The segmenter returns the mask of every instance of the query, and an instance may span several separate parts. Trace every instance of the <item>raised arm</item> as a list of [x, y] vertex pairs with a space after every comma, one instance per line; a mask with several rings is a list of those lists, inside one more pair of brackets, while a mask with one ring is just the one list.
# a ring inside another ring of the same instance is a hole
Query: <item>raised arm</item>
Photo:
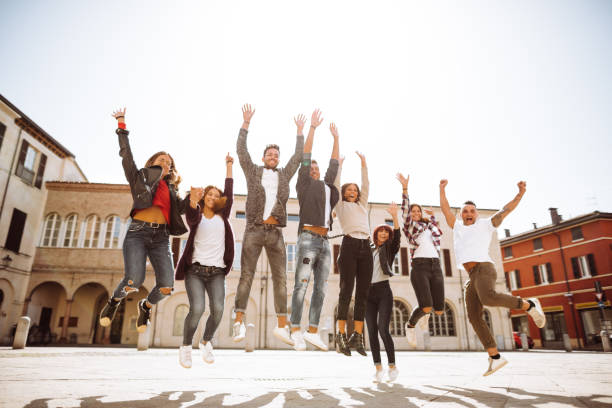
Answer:
[[396, 179], [401, 183], [402, 187], [402, 201], [401, 205], [402, 215], [402, 220], [405, 227], [407, 227], [411, 221], [410, 211], [409, 210], [410, 204], [408, 192], [409, 174], [405, 177], [400, 173], [396, 173]]
[[360, 196], [360, 202], [363, 206], [367, 206], [369, 194], [369, 185], [368, 172], [366, 160], [364, 155], [359, 152], [355, 153], [360, 157], [361, 163], [361, 179], [362, 177]]
[[336, 178], [339, 171], [339, 136], [337, 132], [332, 133], [333, 139], [333, 145], [332, 152], [329, 164], [323, 181], [327, 184], [334, 184]]
[[303, 158], [304, 147], [304, 143], [303, 128], [306, 120], [304, 116], [300, 115], [302, 119], [301, 121], [298, 121], [296, 117], [294, 120], [297, 127], [297, 135], [296, 140], [295, 151], [287, 163], [283, 170], [285, 172], [288, 179], [291, 179], [297, 170]]
[[[338, 157], [338, 167], [336, 177], [335, 175], [334, 185], [338, 190], [341, 194], [341, 174], [344, 157]], [[335, 123], [331, 122], [330, 125], [330, 131], [334, 139], [334, 147], [336, 147], [336, 142], [339, 138], [339, 133]], [[332, 152], [332, 157], [333, 159], [334, 152]], [[342, 198], [339, 199], [342, 200]]]
[[253, 172], [256, 166], [253, 162], [247, 148], [247, 138], [249, 125], [253, 115], [254, 115], [255, 111], [249, 104], [245, 104], [242, 108], [243, 119], [243, 123], [241, 128], [239, 134], [237, 142], [237, 153], [241, 167], [245, 173]]
[[455, 215], [451, 212], [450, 206], [447, 199], [445, 189], [448, 183], [448, 180], [444, 179], [440, 181], [440, 206], [449, 227], [454, 228], [454, 226], [456, 219]]
[[[304, 143], [303, 153], [311, 153], [314, 140], [314, 136], [316, 128], [318, 127], [323, 120], [321, 113], [319, 109], [315, 109], [311, 117], [311, 125], [308, 134], [307, 138]], [[304, 115], [300, 115], [294, 119], [295, 123], [298, 128], [298, 134], [302, 133], [303, 128], [306, 120]]]
[[125, 119], [126, 108], [124, 106], [123, 110], [120, 109], [113, 111], [112, 115], [117, 121], [117, 127], [116, 131], [120, 148], [119, 154], [122, 159], [122, 165], [126, 178], [130, 184], [134, 183], [139, 174], [139, 170], [134, 161], [129, 142], [129, 137], [128, 139], [129, 132], [126, 128]]
[[189, 204], [186, 209], [185, 213], [187, 224], [191, 227], [195, 226], [200, 222], [201, 218], [201, 210], [199, 204], [198, 204], [204, 195], [204, 189], [196, 187], [191, 187], [190, 191], [186, 198], [189, 199]]
[[490, 219], [494, 227], [499, 227], [507, 215], [516, 208], [523, 196], [526, 190], [526, 181], [521, 181], [517, 184], [519, 191], [512, 201], [508, 203]]
[[[311, 154], [315, 131], [318, 124], [313, 120], [309, 132], [306, 142], [304, 143], [304, 147], [301, 165], [298, 174], [298, 179], [296, 184], [296, 188], [299, 200], [302, 196], [306, 192], [312, 179], [310, 173], [312, 161], [311, 160]], [[294, 118], [299, 134], [301, 133], [305, 124], [306, 118], [301, 114]], [[313, 112], [313, 118], [315, 115]]]
[[388, 207], [387, 212], [392, 216], [393, 222], [393, 237], [390, 237], [391, 241], [391, 249], [394, 257], [399, 250], [401, 241], [400, 224], [398, 214], [398, 207], [396, 203], [392, 202]]
[[233, 193], [233, 185], [232, 170], [234, 159], [228, 153], [225, 160], [226, 162], [226, 177], [224, 189], [224, 195], [226, 198], [226, 204], [223, 210], [223, 218], [229, 218], [232, 209], [234, 196]]

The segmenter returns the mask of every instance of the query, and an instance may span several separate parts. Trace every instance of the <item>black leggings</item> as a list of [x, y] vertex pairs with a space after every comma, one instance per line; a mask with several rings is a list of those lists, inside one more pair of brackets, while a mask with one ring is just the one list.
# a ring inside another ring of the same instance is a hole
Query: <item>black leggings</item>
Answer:
[[338, 306], [338, 320], [347, 320], [348, 311], [354, 286], [356, 281], [354, 316], [354, 321], [363, 321], [364, 319], [369, 287], [370, 287], [373, 271], [373, 259], [370, 247], [369, 239], [358, 239], [345, 235], [340, 248], [340, 252], [337, 262], [340, 273], [340, 288]]
[[420, 318], [426, 314], [422, 309], [426, 307], [432, 307], [436, 311], [443, 311], [445, 307], [444, 296], [444, 279], [438, 258], [413, 258], [412, 264], [411, 282], [416, 295], [419, 307], [413, 310], [409, 320], [409, 325], [414, 327]]
[[379, 333], [383, 341], [387, 355], [388, 364], [395, 364], [395, 357], [394, 344], [389, 329], [390, 320], [393, 307], [393, 295], [388, 280], [375, 283], [371, 285], [367, 302], [366, 319], [370, 345], [373, 359], [375, 365], [381, 364], [380, 347], [378, 336]]

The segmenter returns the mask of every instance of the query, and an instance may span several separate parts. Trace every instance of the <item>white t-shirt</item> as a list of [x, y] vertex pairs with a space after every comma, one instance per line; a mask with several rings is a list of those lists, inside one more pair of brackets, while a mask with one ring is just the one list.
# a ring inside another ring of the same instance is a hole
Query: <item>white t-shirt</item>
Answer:
[[278, 176], [278, 172], [274, 170], [264, 168], [262, 176], [261, 183], [265, 191], [265, 198], [266, 196], [263, 218], [264, 221], [269, 218], [276, 201], [279, 181]]
[[418, 245], [414, 253], [413, 258], [439, 258], [439, 254], [436, 248], [433, 243], [431, 230], [427, 228], [417, 237], [416, 241]]
[[491, 218], [483, 219], [478, 217], [474, 224], [467, 226], [464, 225], [461, 219], [456, 220], [453, 230], [454, 245], [456, 258], [458, 267], [463, 269], [463, 264], [469, 262], [493, 262], [490, 256], [489, 250], [493, 232], [497, 229], [492, 225]]
[[372, 279], [371, 283], [375, 283], [380, 282], [387, 280], [389, 280], [389, 276], [384, 273], [382, 267], [380, 263], [379, 253], [379, 249], [376, 249], [373, 254], [373, 272]]
[[225, 250], [225, 228], [223, 220], [220, 215], [215, 215], [209, 220], [203, 215], [194, 238], [194, 250], [192, 258], [193, 263], [197, 262], [201, 265], [206, 266], [214, 266], [222, 268], [226, 266], [223, 259]]

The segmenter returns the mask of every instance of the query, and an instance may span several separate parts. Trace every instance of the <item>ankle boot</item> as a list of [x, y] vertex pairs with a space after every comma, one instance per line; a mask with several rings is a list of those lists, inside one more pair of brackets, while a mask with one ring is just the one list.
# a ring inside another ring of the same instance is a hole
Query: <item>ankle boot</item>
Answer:
[[347, 356], [351, 356], [351, 352], [350, 349], [346, 335], [346, 333], [339, 333], [336, 339], [338, 347], [340, 353], [344, 354]]
[[362, 355], [365, 356], [367, 355], [365, 348], [364, 339], [363, 334], [357, 332], [353, 332], [348, 342], [349, 346], [350, 347], [356, 349], [357, 352]]

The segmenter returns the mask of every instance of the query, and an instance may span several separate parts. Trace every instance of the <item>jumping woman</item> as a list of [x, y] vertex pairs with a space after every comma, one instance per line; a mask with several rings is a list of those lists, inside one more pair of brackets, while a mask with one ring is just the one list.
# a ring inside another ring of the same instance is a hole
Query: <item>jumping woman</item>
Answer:
[[137, 330], [141, 333], [145, 332], [149, 321], [152, 306], [173, 292], [174, 270], [169, 238], [170, 235], [183, 235], [187, 230], [180, 215], [185, 211], [186, 200], [181, 200], [178, 195], [178, 186], [181, 180], [176, 170], [174, 161], [168, 153], [161, 151], [151, 156], [142, 169], [138, 169], [133, 159], [128, 137], [129, 133], [125, 126], [125, 109], [113, 112], [112, 116], [118, 120], [118, 127], [116, 131], [118, 136], [122, 163], [134, 202], [130, 213], [131, 221], [123, 245], [124, 265], [125, 269], [124, 276], [100, 314], [100, 325], [106, 327], [111, 324], [121, 300], [131, 292], [136, 292], [145, 280], [146, 268], [146, 260], [148, 256], [155, 273], [156, 284], [147, 297], [138, 302]]
[[[354, 348], [362, 355], [366, 356], [363, 334], [363, 328], [367, 298], [373, 271], [373, 259], [369, 239], [370, 233], [367, 201], [368, 203], [369, 183], [365, 156], [356, 151], [361, 160], [361, 172], [362, 178], [361, 189], [354, 183], [346, 183], [340, 188], [341, 173], [343, 160], [341, 158], [335, 185], [341, 192], [341, 199], [335, 207], [335, 211], [344, 234], [337, 262], [340, 273], [340, 289], [338, 305], [338, 323], [339, 335], [337, 339], [339, 351], [347, 356], [351, 356], [350, 347]], [[355, 285], [354, 324], [354, 331], [347, 341], [346, 322], [353, 289]], [[332, 133], [336, 137], [338, 131], [334, 124], [331, 128]]]
[[389, 367], [388, 372], [389, 381], [395, 381], [400, 371], [396, 368], [394, 344], [389, 328], [390, 320], [393, 308], [393, 295], [388, 279], [393, 276], [393, 262], [400, 248], [401, 233], [398, 218], [398, 206], [392, 202], [387, 209], [393, 220], [393, 230], [388, 224], [382, 224], [375, 228], [373, 235], [374, 246], [373, 251], [373, 273], [367, 302], [366, 319], [372, 355], [376, 370], [374, 381], [381, 382], [384, 374], [382, 366], [380, 353], [379, 332], [384, 344]]
[[214, 362], [212, 339], [222, 319], [225, 295], [225, 278], [231, 269], [234, 255], [234, 238], [229, 220], [233, 202], [233, 183], [232, 172], [233, 158], [228, 154], [226, 158], [226, 175], [224, 191], [211, 185], [204, 188], [192, 188], [188, 197], [190, 204], [186, 210], [186, 217], [190, 232], [183, 254], [178, 264], [175, 276], [176, 280], [184, 280], [190, 307], [184, 323], [183, 344], [179, 349], [179, 363], [186, 368], [193, 366], [191, 356], [193, 337], [205, 308], [205, 293], [209, 297], [210, 315], [207, 320], [202, 340], [198, 342], [204, 362], [211, 364]]
[[421, 320], [419, 325], [422, 330], [428, 330], [428, 318], [433, 308], [434, 312], [439, 315], [443, 314], [445, 305], [444, 282], [439, 256], [441, 231], [432, 211], [425, 210], [429, 218], [423, 216], [423, 208], [417, 204], [410, 204], [408, 189], [409, 176], [404, 177], [400, 172], [396, 176], [402, 186], [402, 213], [404, 233], [409, 242], [412, 265], [411, 282], [417, 298], [418, 306], [412, 313], [406, 325], [406, 336], [409, 344], [412, 348], [417, 346], [416, 324]]

